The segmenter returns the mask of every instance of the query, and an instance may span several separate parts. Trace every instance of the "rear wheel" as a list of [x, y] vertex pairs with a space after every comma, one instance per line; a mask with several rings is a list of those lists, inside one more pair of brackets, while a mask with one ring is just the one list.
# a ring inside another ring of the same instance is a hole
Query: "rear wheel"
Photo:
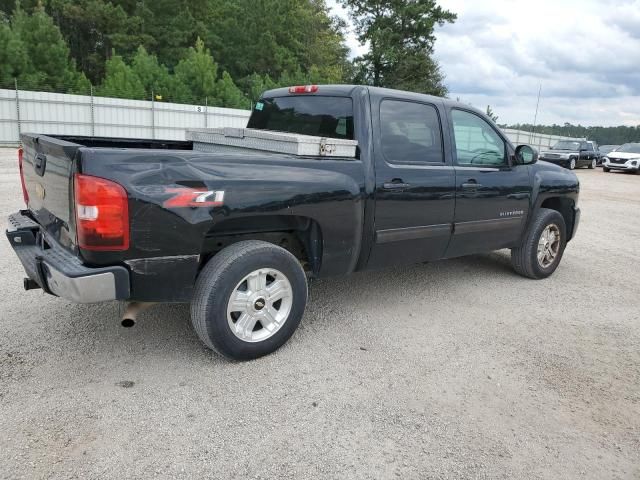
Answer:
[[273, 352], [285, 343], [298, 327], [305, 309], [307, 298], [307, 285], [305, 273], [297, 259], [287, 250], [266, 242], [258, 241], [244, 241], [229, 246], [213, 257], [198, 276], [191, 308], [192, 323], [199, 338], [210, 348], [232, 359], [241, 360], [253, 359]]
[[555, 210], [541, 208], [533, 221], [527, 234], [521, 246], [511, 250], [512, 265], [515, 271], [521, 275], [535, 279], [541, 279], [550, 276], [557, 268], [563, 255], [566, 244], [566, 227], [563, 216]]
[[588, 168], [591, 169], [595, 169], [597, 165], [597, 160], [595, 159], [594, 158], [590, 164], [589, 164]]
[[570, 170], [574, 170], [576, 167], [576, 162], [575, 158], [571, 158], [569, 164], [569, 168]]

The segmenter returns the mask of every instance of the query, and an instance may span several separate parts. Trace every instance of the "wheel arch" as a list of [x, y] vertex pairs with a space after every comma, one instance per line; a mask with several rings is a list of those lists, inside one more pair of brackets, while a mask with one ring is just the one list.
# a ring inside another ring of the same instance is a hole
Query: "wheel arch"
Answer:
[[225, 248], [241, 241], [250, 240], [259, 240], [268, 242], [286, 249], [299, 259], [305, 268], [313, 275], [318, 275], [322, 264], [323, 244], [322, 230], [320, 224], [312, 218], [303, 216], [281, 215], [253, 215], [221, 221], [210, 228], [205, 235], [201, 252], [201, 268], [207, 263], [209, 259]]
[[558, 211], [563, 217], [567, 231], [567, 237], [569, 241], [573, 236], [575, 208], [575, 201], [571, 198], [559, 196], [549, 197], [545, 199], [540, 203], [539, 208], [545, 208]]

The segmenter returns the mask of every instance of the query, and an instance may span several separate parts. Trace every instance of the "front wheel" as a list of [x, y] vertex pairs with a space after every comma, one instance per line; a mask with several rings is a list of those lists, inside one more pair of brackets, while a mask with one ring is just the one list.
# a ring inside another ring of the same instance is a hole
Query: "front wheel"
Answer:
[[305, 273], [298, 260], [287, 250], [264, 241], [242, 241], [225, 248], [211, 259], [202, 270], [197, 280], [191, 307], [192, 324], [199, 338], [210, 348], [232, 359], [241, 360], [254, 359], [275, 351], [289, 339], [301, 321], [307, 301], [307, 283]]
[[606, 167], [603, 167], [603, 172], [605, 173], [609, 173], [610, 171], [610, 169]]
[[521, 275], [534, 279], [541, 279], [550, 276], [557, 268], [563, 255], [566, 245], [566, 226], [563, 216], [555, 210], [541, 208], [532, 223], [520, 247], [511, 250], [511, 257], [514, 270]]
[[576, 167], [576, 160], [573, 158], [571, 158], [569, 164], [569, 168], [570, 170], [574, 170]]

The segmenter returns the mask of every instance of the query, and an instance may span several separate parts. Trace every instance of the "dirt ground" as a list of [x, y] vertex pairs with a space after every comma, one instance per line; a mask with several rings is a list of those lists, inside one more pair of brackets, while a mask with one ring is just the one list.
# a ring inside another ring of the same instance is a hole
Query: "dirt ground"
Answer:
[[[248, 363], [232, 363], [203, 348], [191, 328], [187, 305], [157, 306], [143, 314], [135, 328], [123, 329], [119, 323], [120, 304], [78, 305], [22, 288], [23, 272], [7, 241], [0, 239], [0, 478], [192, 478], [243, 479], [285, 478], [426, 479], [640, 479], [640, 176], [604, 172], [580, 169], [582, 222], [555, 276], [543, 281], [526, 280], [511, 271], [507, 251], [424, 265], [313, 282], [308, 310], [297, 333], [283, 349], [268, 357]], [[0, 218], [23, 207], [14, 150], [0, 150]]]

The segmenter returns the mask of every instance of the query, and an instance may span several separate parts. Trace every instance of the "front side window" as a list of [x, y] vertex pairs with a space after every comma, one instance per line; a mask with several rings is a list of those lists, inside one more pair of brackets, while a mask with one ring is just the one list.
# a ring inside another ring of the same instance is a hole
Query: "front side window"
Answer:
[[396, 100], [383, 100], [380, 107], [381, 143], [384, 156], [389, 163], [405, 163], [412, 164], [435, 163], [444, 163], [440, 122], [436, 108], [432, 105]]
[[507, 165], [506, 144], [489, 123], [477, 115], [462, 110], [452, 109], [452, 117], [457, 157], [457, 163], [461, 165], [476, 166], [484, 165], [498, 167]]

